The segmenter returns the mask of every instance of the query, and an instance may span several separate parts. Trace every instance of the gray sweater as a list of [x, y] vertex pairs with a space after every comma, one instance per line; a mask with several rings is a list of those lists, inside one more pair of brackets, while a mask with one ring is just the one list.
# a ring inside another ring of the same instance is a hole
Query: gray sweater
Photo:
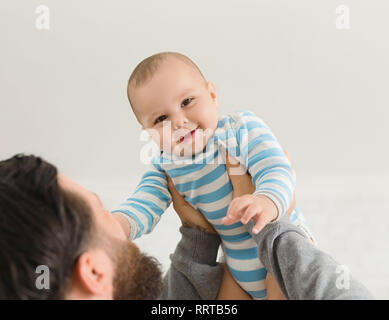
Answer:
[[[298, 228], [284, 222], [278, 222], [269, 224], [257, 235], [251, 233], [254, 224], [251, 220], [247, 225], [249, 231], [259, 246], [259, 255], [264, 266], [276, 279], [284, 295], [289, 299], [374, 299], [368, 290], [359, 282], [350, 275], [341, 273], [342, 265], [310, 243]], [[218, 235], [187, 227], [180, 227], [182, 237], [174, 253], [170, 255], [171, 263], [170, 267], [164, 278], [164, 289], [160, 299], [175, 300], [214, 300], [217, 296], [223, 273], [223, 266], [217, 262], [217, 256], [220, 239]]]

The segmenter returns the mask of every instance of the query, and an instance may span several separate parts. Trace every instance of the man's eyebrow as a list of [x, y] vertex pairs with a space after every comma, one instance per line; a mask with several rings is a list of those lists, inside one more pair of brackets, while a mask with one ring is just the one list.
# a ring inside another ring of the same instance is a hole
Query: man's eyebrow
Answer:
[[103, 204], [100, 198], [96, 193], [92, 192], [95, 196], [101, 205], [103, 206]]

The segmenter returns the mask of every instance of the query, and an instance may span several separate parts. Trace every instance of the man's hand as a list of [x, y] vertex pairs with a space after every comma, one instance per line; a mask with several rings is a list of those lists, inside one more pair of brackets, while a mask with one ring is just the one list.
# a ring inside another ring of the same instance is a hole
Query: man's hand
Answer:
[[[252, 195], [255, 190], [254, 186], [251, 180], [251, 176], [248, 173], [240, 175], [235, 174], [231, 174], [232, 170], [239, 168], [240, 164], [235, 161], [227, 153], [226, 160], [226, 166], [232, 185], [234, 189], [233, 194], [233, 198], [228, 209], [226, 217], [222, 221], [224, 224], [229, 225], [239, 221], [245, 224], [253, 217], [257, 222], [253, 229], [252, 233], [258, 233], [264, 226], [278, 217], [278, 211], [276, 206], [272, 200], [265, 196], [256, 196]], [[287, 213], [291, 214], [296, 203], [295, 195], [293, 193], [293, 199]], [[288, 152], [285, 149], [284, 151], [290, 162], [290, 157]], [[261, 200], [257, 200], [259, 197]]]
[[[253, 185], [251, 177], [249, 173], [243, 174], [242, 175], [230, 174], [230, 170], [236, 168], [241, 165], [235, 161], [230, 161], [230, 157], [227, 152], [226, 161], [226, 165], [228, 174], [230, 179], [233, 186], [233, 197], [234, 199], [243, 195], [250, 194], [254, 193], [255, 189], [254, 185]], [[296, 202], [295, 194], [293, 194], [292, 202], [287, 212], [289, 215], [293, 212]], [[285, 149], [284, 152], [288, 159], [291, 161], [289, 153]]]
[[187, 227], [196, 228], [206, 232], [211, 233], [217, 234], [216, 230], [213, 227], [205, 218], [202, 213], [192, 207], [176, 189], [170, 177], [166, 174], [168, 182], [168, 188], [172, 197], [173, 205], [174, 209], [178, 215], [181, 221], [183, 226]]
[[226, 216], [221, 221], [226, 225], [230, 225], [239, 221], [244, 224], [247, 224], [248, 221], [253, 218], [257, 221], [252, 231], [255, 234], [259, 233], [265, 225], [273, 221], [277, 218], [278, 214], [278, 210], [276, 206], [273, 201], [269, 198], [265, 196], [261, 195], [243, 195], [232, 200], [228, 209]]

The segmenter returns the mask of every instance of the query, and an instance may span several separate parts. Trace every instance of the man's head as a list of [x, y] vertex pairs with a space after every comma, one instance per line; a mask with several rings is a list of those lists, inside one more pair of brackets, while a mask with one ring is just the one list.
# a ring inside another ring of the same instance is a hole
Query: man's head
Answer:
[[[57, 173], [57, 168], [38, 157], [18, 155], [0, 162], [0, 299], [150, 299], [160, 296], [162, 285], [160, 266], [156, 260], [141, 253], [135, 245], [127, 240], [121, 227], [111, 214], [105, 210], [98, 197], [64, 176]], [[43, 280], [38, 278], [43, 275], [38, 267], [43, 265], [48, 268], [48, 286], [38, 284]]]
[[207, 82], [197, 66], [187, 57], [181, 54], [172, 52], [164, 52], [148, 57], [138, 64], [132, 73], [128, 83], [127, 91], [129, 100], [135, 115], [142, 128], [147, 130], [163, 151], [181, 155], [191, 155], [202, 150], [209, 138], [217, 128], [217, 107], [216, 90], [212, 82]]

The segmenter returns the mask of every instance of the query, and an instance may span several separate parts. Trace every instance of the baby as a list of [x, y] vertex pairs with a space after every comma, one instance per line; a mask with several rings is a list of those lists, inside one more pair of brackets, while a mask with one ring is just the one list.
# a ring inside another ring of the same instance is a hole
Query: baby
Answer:
[[[171, 178], [177, 190], [193, 207], [201, 212], [220, 235], [225, 262], [231, 274], [238, 284], [254, 299], [266, 299], [265, 279], [267, 273], [258, 256], [257, 246], [244, 225], [252, 218], [257, 222], [252, 232], [257, 233], [267, 224], [282, 219], [302, 228], [311, 239], [313, 237], [304, 222], [304, 218], [296, 207], [290, 216], [286, 213], [292, 201], [295, 184], [295, 174], [288, 159], [268, 126], [251, 111], [241, 111], [232, 115], [219, 117], [216, 90], [212, 82], [207, 82], [198, 67], [187, 57], [178, 53], [167, 52], [154, 55], [143, 60], [134, 70], [128, 82], [128, 97], [137, 120], [159, 146], [160, 154], [152, 159], [150, 170], [144, 174], [133, 195], [114, 212], [119, 214], [117, 218], [129, 235], [130, 240], [152, 231], [171, 202], [171, 196], [168, 189], [166, 174]], [[232, 200], [232, 186], [223, 160], [226, 152], [233, 158], [240, 162], [244, 171], [249, 170], [256, 192]]]

